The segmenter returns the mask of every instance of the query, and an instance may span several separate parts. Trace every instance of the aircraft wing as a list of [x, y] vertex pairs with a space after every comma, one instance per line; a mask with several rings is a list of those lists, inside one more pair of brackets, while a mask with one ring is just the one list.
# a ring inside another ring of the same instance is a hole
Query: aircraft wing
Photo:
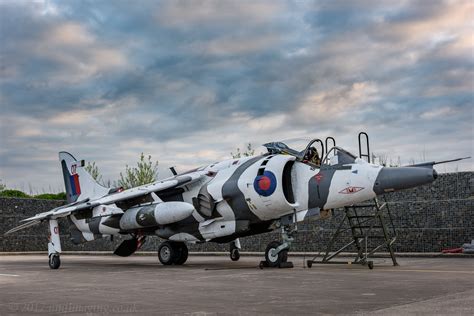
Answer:
[[36, 225], [42, 222], [38, 220], [33, 220], [28, 222], [27, 222], [10, 230], [3, 235], [5, 235], [10, 234], [23, 229]]
[[174, 188], [179, 186], [186, 185], [198, 180], [203, 176], [203, 172], [196, 171], [186, 174], [177, 176], [167, 179], [149, 184], [110, 194], [97, 199], [91, 200], [88, 199], [63, 206], [53, 209], [49, 211], [37, 214], [34, 216], [21, 221], [26, 223], [12, 229], [5, 233], [6, 235], [27, 227], [37, 224], [46, 219], [54, 219], [67, 216], [75, 212], [95, 207], [99, 205], [105, 205], [114, 203], [147, 195], [147, 194], [156, 193], [166, 189]]

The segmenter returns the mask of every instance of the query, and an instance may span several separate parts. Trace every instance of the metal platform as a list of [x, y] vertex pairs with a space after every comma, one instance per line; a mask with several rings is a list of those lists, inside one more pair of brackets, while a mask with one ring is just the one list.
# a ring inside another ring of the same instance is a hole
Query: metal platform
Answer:
[[[314, 264], [358, 264], [367, 265], [371, 270], [373, 267], [373, 261], [369, 259], [378, 251], [384, 247], [389, 253], [394, 266], [398, 265], [392, 245], [393, 245], [397, 237], [390, 210], [386, 202], [380, 204], [377, 198], [364, 204], [355, 205], [344, 207], [344, 217], [329, 242], [326, 248], [324, 256], [318, 260], [318, 255], [306, 262], [309, 268]], [[358, 133], [359, 157], [366, 160], [370, 163], [371, 157], [368, 134], [364, 132]], [[357, 251], [357, 257], [352, 261], [331, 261], [350, 246], [354, 245]], [[337, 241], [341, 239], [343, 233], [350, 230], [353, 240], [338, 249], [334, 249]], [[335, 141], [332, 137], [326, 138], [326, 151], [327, 149], [327, 143], [329, 138], [335, 145]]]
[[[331, 238], [322, 257], [318, 260], [318, 255], [307, 261], [307, 265], [309, 268], [314, 264], [356, 264], [367, 265], [371, 270], [373, 267], [373, 262], [371, 258], [376, 252], [383, 248], [387, 250], [390, 255], [394, 266], [398, 265], [394, 251], [392, 247], [397, 238], [395, 229], [390, 211], [386, 202], [380, 204], [376, 198], [372, 202], [364, 204], [348, 206], [343, 209], [344, 213], [344, 217]], [[332, 260], [352, 245], [356, 248], [357, 254], [353, 261], [340, 261]], [[335, 249], [335, 244], [343, 237], [342, 235], [350, 230], [352, 236], [352, 240], [338, 249]]]

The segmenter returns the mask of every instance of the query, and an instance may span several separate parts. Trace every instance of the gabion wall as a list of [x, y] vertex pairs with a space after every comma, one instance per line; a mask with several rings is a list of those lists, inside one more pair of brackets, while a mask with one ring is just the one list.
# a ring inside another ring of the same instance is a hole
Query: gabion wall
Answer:
[[[432, 184], [409, 190], [387, 194], [378, 201], [387, 202], [398, 237], [394, 247], [397, 252], [438, 252], [445, 248], [459, 247], [464, 243], [470, 242], [474, 237], [474, 172], [461, 172], [459, 173], [443, 174]], [[5, 237], [2, 233], [18, 225], [20, 220], [40, 212], [47, 211], [65, 202], [30, 199], [0, 198], [0, 252], [25, 251], [46, 251], [48, 230], [46, 223], [41, 224]], [[323, 251], [344, 216], [343, 210], [334, 210], [333, 216], [325, 220], [314, 220], [298, 224], [299, 232], [292, 247], [292, 251]], [[120, 243], [123, 238], [116, 238], [112, 241], [107, 238], [79, 245], [72, 244], [69, 240], [67, 220], [61, 220], [60, 225], [63, 250], [73, 251], [98, 250], [112, 252]], [[278, 231], [240, 239], [244, 251], [264, 251], [269, 241], [281, 239]], [[189, 246], [191, 251], [227, 251], [229, 245], [223, 244], [207, 243]], [[149, 237], [142, 250], [153, 251], [157, 249], [161, 239], [155, 237]], [[335, 247], [340, 247], [351, 240], [350, 231], [345, 231], [336, 242]], [[376, 229], [372, 232], [376, 235], [382, 234]], [[355, 249], [349, 247], [348, 252]]]

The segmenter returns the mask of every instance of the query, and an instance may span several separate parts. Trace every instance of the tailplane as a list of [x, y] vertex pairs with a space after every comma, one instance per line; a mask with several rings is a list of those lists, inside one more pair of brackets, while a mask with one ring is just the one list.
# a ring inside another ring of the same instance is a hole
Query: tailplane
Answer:
[[61, 165], [66, 190], [67, 202], [70, 203], [87, 199], [93, 199], [101, 197], [109, 193], [109, 188], [104, 187], [94, 180], [92, 176], [84, 169], [85, 165], [84, 161], [77, 161], [70, 153], [64, 152], [59, 152], [59, 158]]

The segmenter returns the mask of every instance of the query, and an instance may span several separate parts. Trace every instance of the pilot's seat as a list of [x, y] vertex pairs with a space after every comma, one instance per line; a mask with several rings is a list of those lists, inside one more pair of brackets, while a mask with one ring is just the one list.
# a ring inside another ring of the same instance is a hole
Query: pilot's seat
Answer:
[[321, 162], [321, 159], [317, 150], [314, 146], [311, 146], [307, 151], [304, 157], [304, 162], [310, 163], [315, 165], [320, 166]]

